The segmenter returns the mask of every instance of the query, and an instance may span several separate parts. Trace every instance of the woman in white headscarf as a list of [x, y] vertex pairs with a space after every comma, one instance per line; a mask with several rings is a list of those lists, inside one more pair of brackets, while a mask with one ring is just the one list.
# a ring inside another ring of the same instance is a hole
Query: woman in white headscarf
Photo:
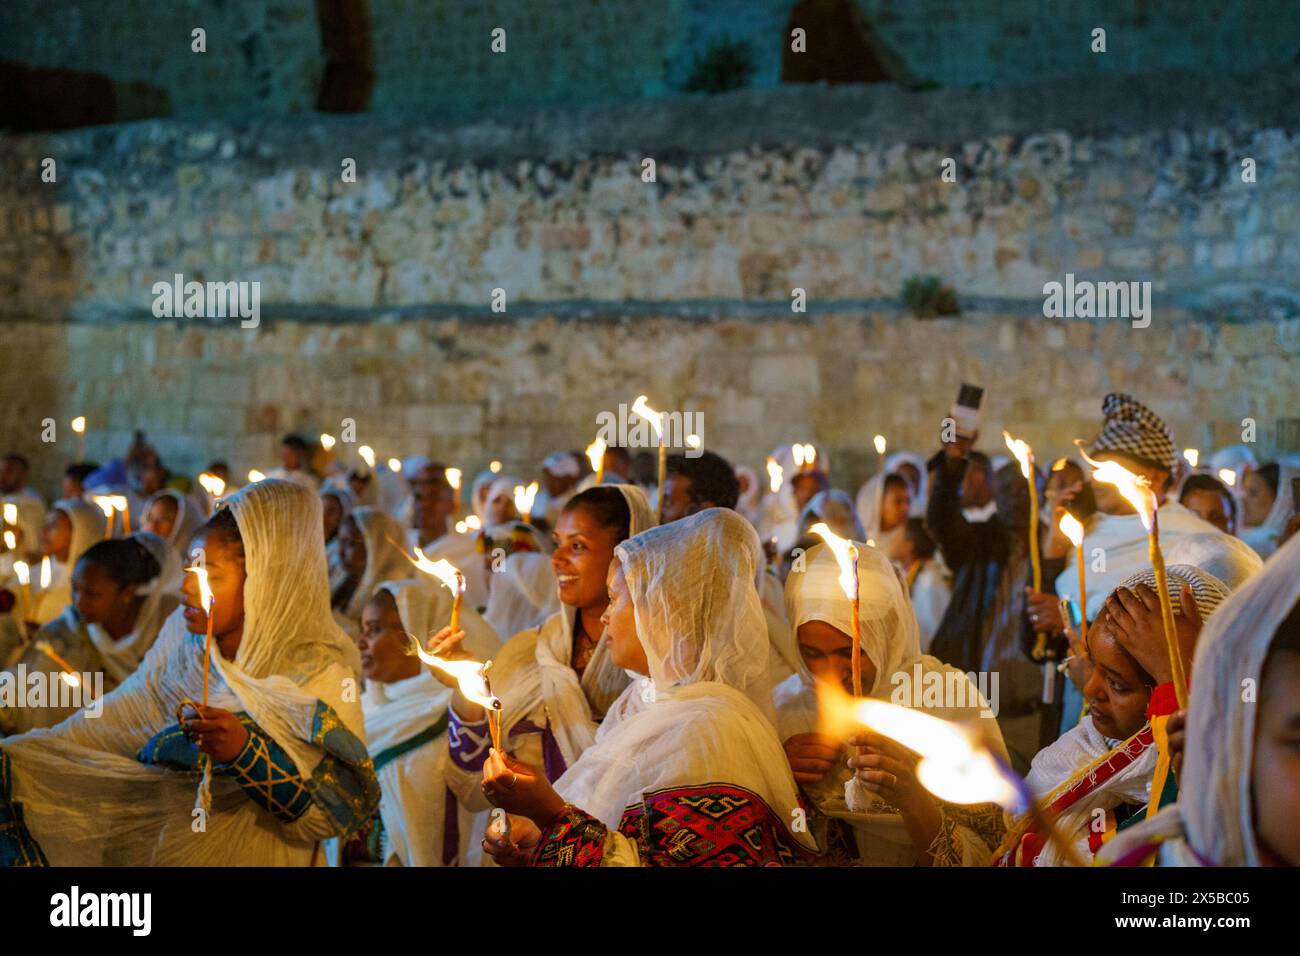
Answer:
[[193, 498], [175, 489], [164, 489], [150, 498], [147, 505], [142, 529], [163, 539], [183, 559], [187, 558], [185, 550], [193, 533], [207, 520], [201, 508]]
[[[98, 699], [126, 679], [153, 644], [165, 619], [179, 603], [174, 585], [178, 577], [180, 561], [174, 550], [154, 534], [143, 532], [129, 537], [96, 543], [80, 557], [73, 571], [73, 600], [59, 617], [42, 627], [7, 669], [6, 677], [24, 686], [31, 675], [43, 675], [48, 695], [39, 707], [26, 700], [24, 706], [0, 707], [0, 735], [22, 733], [37, 727], [52, 727], [84, 706], [98, 711]], [[75, 685], [62, 675], [65, 669], [78, 677]]]
[[912, 493], [912, 484], [904, 474], [894, 471], [884, 470], [873, 477], [861, 487], [857, 497], [857, 512], [868, 542], [891, 558], [904, 535], [908, 516], [914, 512], [914, 501]]
[[[204, 656], [207, 617], [193, 575], [187, 576], [184, 611], [173, 614], [139, 668], [105, 699], [97, 720], [80, 712], [56, 727], [0, 741], [0, 819], [21, 825], [4, 829], [0, 859], [58, 865], [308, 865], [318, 840], [357, 829], [376, 811], [379, 790], [363, 740], [361, 707], [352, 693], [361, 667], [354, 643], [333, 624], [329, 607], [319, 500], [315, 490], [269, 479], [236, 492], [196, 536], [213, 593], [211, 656]], [[199, 704], [207, 673], [209, 705]]]
[[[856, 774], [848, 762], [851, 728], [828, 697], [842, 698], [852, 693], [852, 605], [843, 590], [835, 554], [823, 543], [806, 552], [804, 570], [788, 576], [784, 598], [799, 647], [799, 671], [775, 691], [779, 729], [790, 765], [813, 809], [810, 825], [827, 862], [843, 865], [908, 866], [916, 864], [941, 866], [986, 865], [1004, 830], [999, 809], [992, 804], [965, 807], [942, 803], [930, 796], [915, 778], [913, 758], [881, 738], [872, 738], [868, 751], [873, 756]], [[920, 652], [918, 627], [902, 577], [883, 554], [859, 542], [858, 575], [863, 696], [923, 710], [935, 717], [978, 725], [990, 745], [1006, 756], [994, 714], [981, 691], [964, 673]], [[877, 761], [891, 768], [888, 793], [872, 787]]]
[[65, 499], [55, 503], [47, 513], [42, 531], [42, 555], [52, 559], [51, 587], [39, 591], [35, 602], [34, 619], [38, 624], [45, 624], [60, 616], [71, 600], [71, 582], [72, 572], [80, 556], [91, 546], [104, 538], [106, 525], [104, 513], [92, 504], [81, 500]]
[[739, 497], [735, 510], [757, 527], [761, 519], [763, 487], [753, 469], [744, 465], [737, 465], [734, 470], [740, 489]]
[[332, 590], [331, 601], [338, 625], [354, 637], [359, 632], [361, 611], [379, 586], [384, 582], [411, 578], [414, 569], [401, 547], [405, 534], [400, 522], [376, 508], [360, 507], [354, 509], [341, 523], [339, 533], [339, 567], [345, 573]]
[[[1036, 821], [1027, 815], [1014, 822], [996, 857], [1000, 866], [1058, 866], [1090, 862], [1101, 846], [1126, 828], [1154, 814], [1177, 795], [1167, 743], [1167, 720], [1176, 707], [1163, 636], [1154, 572], [1147, 569], [1128, 578], [1107, 600], [1087, 630], [1086, 659], [1091, 669], [1082, 689], [1090, 711], [1078, 724], [1036, 755], [1025, 781], [1062, 838], [1073, 848], [1073, 854], [1045, 838]], [[1201, 626], [1229, 596], [1228, 587], [1211, 575], [1188, 565], [1169, 565], [1167, 570], [1181, 644], [1193, 644]], [[1153, 672], [1131, 652], [1140, 629], [1156, 634]]]
[[1223, 603], [1200, 635], [1193, 663], [1177, 803], [1164, 807], [1156, 816], [1116, 836], [1100, 851], [1099, 860], [1112, 865], [1141, 865], [1155, 858], [1161, 866], [1300, 866], [1300, 828], [1296, 827], [1295, 809], [1300, 802], [1295, 773], [1295, 728], [1300, 718], [1300, 538], [1292, 538], [1265, 564], [1264, 569]]
[[[488, 675], [494, 693], [502, 701], [501, 731], [505, 748], [556, 779], [595, 741], [599, 724], [630, 681], [623, 668], [612, 660], [602, 617], [609, 601], [606, 578], [617, 544], [655, 524], [645, 493], [633, 484], [597, 486], [573, 497], [562, 511], [555, 529], [556, 549], [550, 557], [558, 583], [559, 610], [538, 627], [518, 633], [501, 650]], [[482, 768], [487, 757], [489, 730], [485, 710], [457, 692], [452, 703], [448, 739], [452, 762], [447, 779], [465, 806], [477, 812], [491, 809], [480, 788]], [[457, 651], [444, 633], [432, 651], [443, 656], [473, 656]]]
[[558, 583], [549, 555], [532, 551], [519, 551], [506, 557], [497, 571], [490, 576], [491, 585], [487, 605], [483, 617], [503, 642], [521, 631], [539, 627], [559, 610], [560, 604], [557, 591]]
[[775, 545], [778, 552], [783, 554], [795, 545], [798, 535], [798, 518], [800, 510], [795, 494], [793, 481], [796, 471], [792, 445], [786, 444], [773, 449], [768, 460], [780, 469], [779, 484], [775, 492], [771, 491], [772, 477], [770, 473], [765, 484], [767, 490], [762, 500], [759, 519], [756, 526], [761, 539], [765, 542], [775, 539]]
[[[1300, 476], [1300, 456], [1284, 456], [1278, 461], [1251, 472], [1244, 481], [1243, 498], [1243, 525], [1250, 523], [1241, 530], [1240, 537], [1262, 557], [1267, 558], [1276, 550], [1289, 521], [1296, 512], [1292, 481]], [[1262, 520], [1253, 516], [1263, 511]], [[1259, 507], [1261, 500], [1268, 511]]]
[[[378, 813], [383, 824], [368, 842], [379, 845], [375, 862], [404, 866], [462, 866], [479, 859], [483, 822], [459, 805], [446, 783], [448, 707], [452, 692], [409, 652], [412, 637], [422, 642], [442, 627], [452, 611], [452, 593], [437, 581], [421, 580], [382, 583], [363, 610], [359, 649], [367, 685], [362, 699], [368, 746], [382, 794]], [[479, 659], [492, 658], [500, 647], [496, 637], [474, 610], [462, 609], [466, 650]]]
[[816, 848], [807, 831], [794, 825], [801, 815], [795, 784], [771, 725], [750, 696], [765, 674], [765, 628], [754, 580], [763, 559], [757, 534], [746, 520], [730, 509], [711, 508], [629, 539], [618, 546], [609, 581], [611, 601], [604, 618], [615, 663], [644, 676], [626, 689], [599, 732], [594, 743], [552, 788], [540, 770], [494, 751], [484, 771], [483, 790], [494, 802], [511, 814], [512, 837], [495, 836], [484, 846], [502, 862], [528, 862], [537, 866], [701, 866], [793, 865], [808, 862]]

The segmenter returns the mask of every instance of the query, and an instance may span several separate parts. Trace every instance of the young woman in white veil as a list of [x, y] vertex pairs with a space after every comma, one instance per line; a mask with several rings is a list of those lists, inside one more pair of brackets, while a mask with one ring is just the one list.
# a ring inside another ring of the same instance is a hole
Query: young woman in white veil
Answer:
[[483, 792], [511, 815], [512, 836], [494, 833], [484, 847], [501, 862], [551, 866], [699, 866], [796, 865], [810, 860], [816, 845], [798, 822], [802, 814], [793, 778], [771, 725], [749, 694], [764, 682], [767, 636], [754, 580], [763, 557], [757, 534], [747, 520], [729, 509], [710, 508], [620, 543], [609, 576], [610, 601], [603, 617], [614, 663], [644, 676], [626, 689], [597, 733], [595, 741], [552, 787], [540, 769], [493, 750], [483, 774]]
[[356, 507], [342, 520], [338, 534], [339, 568], [346, 573], [333, 585], [331, 599], [336, 621], [353, 638], [359, 633], [362, 610], [379, 586], [388, 581], [408, 579], [415, 573], [406, 553], [400, 549], [406, 533], [398, 521], [376, 507]]
[[[329, 606], [319, 500], [313, 489], [269, 479], [232, 495], [195, 538], [214, 596], [211, 657], [204, 658], [207, 618], [190, 575], [186, 583], [184, 611], [173, 614], [139, 668], [105, 699], [97, 720], [80, 712], [56, 727], [0, 741], [0, 821], [18, 826], [0, 826], [0, 860], [61, 865], [307, 865], [319, 840], [357, 829], [375, 812], [379, 789], [365, 748], [358, 696], [359, 658], [353, 641], [333, 624]], [[201, 706], [207, 663], [210, 705]]]
[[[43, 706], [34, 706], [30, 700], [15, 708], [0, 707], [0, 735], [19, 734], [38, 727], [52, 727], [84, 706], [97, 710], [96, 701], [86, 694], [101, 696], [125, 680], [152, 646], [166, 617], [177, 607], [178, 597], [173, 588], [179, 573], [180, 558], [158, 535], [142, 532], [125, 538], [98, 542], [81, 555], [73, 571], [73, 599], [62, 615], [40, 629], [7, 671], [21, 683], [34, 674], [43, 673], [48, 696]], [[66, 685], [61, 672], [66, 667], [82, 679], [74, 694]]]
[[147, 502], [142, 529], [160, 537], [180, 555], [184, 556], [190, 539], [207, 518], [201, 507], [193, 498], [175, 489], [164, 489], [151, 497]]
[[1300, 773], [1296, 756], [1300, 710], [1300, 539], [1297, 535], [1276, 552], [1259, 572], [1222, 604], [1200, 634], [1193, 662], [1177, 803], [1164, 807], [1156, 816], [1114, 837], [1097, 855], [1103, 864], [1128, 866], [1156, 863], [1171, 866], [1300, 866], [1300, 828], [1296, 824], [1296, 809], [1300, 804]]
[[[915, 758], [886, 739], [871, 737], [862, 756], [849, 747], [853, 738], [824, 700], [828, 692], [841, 697], [852, 692], [851, 661], [852, 607], [840, 583], [840, 569], [833, 552], [821, 542], [804, 553], [803, 564], [787, 577], [785, 596], [789, 619], [798, 644], [800, 670], [775, 690], [780, 735], [793, 773], [812, 806], [810, 825], [828, 863], [839, 865], [904, 866], [986, 866], [1004, 830], [1000, 808], [991, 804], [966, 807], [942, 803], [928, 794], [915, 778]], [[978, 689], [963, 672], [921, 653], [918, 626], [901, 575], [880, 551], [858, 542], [859, 612], [863, 696], [921, 709], [943, 719], [977, 724], [994, 747], [1003, 746], [994, 714]]]
[[[603, 618], [609, 597], [605, 582], [617, 544], [655, 524], [645, 492], [632, 484], [598, 486], [573, 496], [560, 514], [554, 533], [557, 546], [550, 558], [559, 583], [560, 609], [540, 627], [517, 633], [501, 650], [488, 674], [493, 691], [502, 703], [501, 731], [504, 745], [521, 759], [543, 769], [550, 779], [556, 779], [594, 743], [600, 723], [630, 681], [623, 667], [613, 660]], [[447, 781], [465, 806], [479, 813], [492, 808], [479, 786], [490, 739], [486, 711], [456, 691], [451, 705], [448, 742], [451, 758]], [[470, 657], [446, 629], [436, 636], [430, 650], [444, 657]]]
[[90, 503], [75, 499], [65, 499], [56, 502], [46, 514], [41, 537], [42, 555], [51, 558], [52, 575], [50, 588], [39, 591], [36, 600], [34, 619], [38, 625], [48, 623], [61, 615], [71, 600], [71, 577], [78, 559], [91, 546], [104, 538], [106, 524], [103, 512]]

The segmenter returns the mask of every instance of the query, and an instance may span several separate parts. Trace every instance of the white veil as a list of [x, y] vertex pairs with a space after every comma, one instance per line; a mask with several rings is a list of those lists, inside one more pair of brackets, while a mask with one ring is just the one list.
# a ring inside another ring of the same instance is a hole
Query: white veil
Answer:
[[144, 598], [130, 634], [115, 642], [101, 627], [93, 625], [87, 626], [87, 633], [111, 678], [120, 683], [137, 667], [157, 638], [164, 622], [180, 602], [173, 586], [181, 573], [180, 556], [175, 548], [158, 536], [149, 532], [139, 532], [130, 536], [158, 562], [161, 571], [156, 577], [139, 588], [139, 592]]
[[79, 499], [60, 499], [50, 509], [61, 511], [68, 517], [71, 527], [71, 539], [66, 562], [60, 562], [50, 588], [40, 593], [37, 598], [35, 620], [42, 625], [60, 616], [64, 609], [71, 601], [71, 578], [77, 561], [86, 550], [104, 537], [107, 524], [103, 512], [93, 505]]

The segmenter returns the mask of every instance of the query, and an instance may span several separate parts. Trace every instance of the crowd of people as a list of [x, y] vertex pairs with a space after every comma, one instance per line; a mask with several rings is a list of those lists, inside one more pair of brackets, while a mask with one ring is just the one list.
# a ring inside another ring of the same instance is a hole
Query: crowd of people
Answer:
[[[832, 866], [1285, 865], [1299, 864], [1300, 562], [1295, 499], [1300, 460], [1259, 461], [1242, 445], [1197, 460], [1180, 449], [1164, 420], [1127, 394], [1108, 394], [1092, 440], [1028, 475], [1009, 456], [980, 450], [978, 428], [947, 437], [926, 454], [893, 453], [857, 492], [835, 487], [825, 454], [786, 444], [758, 471], [698, 448], [667, 456], [661, 486], [654, 451], [608, 447], [594, 467], [583, 452], [556, 451], [540, 463], [536, 496], [496, 461], [464, 487], [453, 464], [420, 456], [378, 463], [293, 434], [282, 440], [280, 464], [240, 485], [220, 460], [192, 479], [169, 471], [142, 433], [119, 460], [69, 466], [53, 505], [29, 487], [29, 462], [14, 452], [0, 463], [0, 865]], [[919, 712], [953, 727], [1028, 790], [1028, 802], [936, 791], [922, 754], [857, 707], [863, 699]], [[1165, 578], [1157, 575], [1145, 517], [1093, 468], [1117, 463], [1153, 492]], [[444, 560], [458, 573], [448, 584], [426, 571]], [[846, 571], [838, 541], [853, 543], [857, 559]], [[1082, 527], [1082, 545], [1069, 538], [1067, 518]], [[1174, 622], [1161, 614], [1166, 579]]]

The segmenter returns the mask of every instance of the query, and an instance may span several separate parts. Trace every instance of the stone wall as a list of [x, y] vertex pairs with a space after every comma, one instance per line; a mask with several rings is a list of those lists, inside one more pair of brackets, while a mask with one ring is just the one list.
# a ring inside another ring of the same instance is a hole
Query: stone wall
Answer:
[[[349, 416], [382, 455], [428, 450], [471, 466], [497, 453], [524, 468], [552, 447], [585, 445], [597, 414], [646, 391], [663, 408], [705, 412], [707, 442], [754, 465], [780, 441], [815, 440], [852, 484], [873, 464], [865, 443], [879, 430], [897, 447], [930, 445], [939, 418], [963, 378], [989, 388], [989, 428], [1007, 424], [1052, 453], [1094, 428], [1104, 392], [1129, 388], [1172, 419], [1184, 444], [1205, 447], [1235, 439], [1242, 417], [1256, 418], [1265, 455], [1288, 441], [1275, 423], [1297, 413], [1297, 226], [1300, 222], [1300, 70], [1240, 76], [1151, 75], [990, 91], [910, 93], [893, 88], [786, 89], [454, 123], [390, 123], [361, 119], [188, 124], [156, 121], [53, 135], [0, 136], [0, 439], [32, 454], [48, 482], [68, 456], [38, 444], [40, 419], [91, 416], [90, 455], [121, 453], [133, 427], [145, 428], [177, 467], [192, 468], [220, 453], [244, 468], [268, 460], [277, 435], [290, 428], [335, 430]], [[262, 327], [243, 331], [228, 319], [177, 324], [152, 317], [152, 284], [182, 272], [190, 280], [261, 282]], [[1127, 319], [1057, 322], [1043, 319], [1043, 283], [1064, 277], [1153, 282], [1152, 327], [1134, 330]], [[915, 320], [899, 310], [898, 290], [914, 274], [935, 274], [954, 287], [966, 314], [941, 321]], [[342, 158], [357, 159], [357, 183], [340, 181]], [[43, 158], [58, 160], [58, 182], [40, 181]], [[807, 290], [808, 313], [791, 313], [793, 288]], [[657, 158], [657, 182], [642, 182], [641, 159]], [[956, 160], [957, 183], [940, 181], [943, 158]], [[489, 309], [492, 289], [505, 290], [506, 314]], [[1255, 160], [1255, 182], [1242, 182], [1241, 159]]]

